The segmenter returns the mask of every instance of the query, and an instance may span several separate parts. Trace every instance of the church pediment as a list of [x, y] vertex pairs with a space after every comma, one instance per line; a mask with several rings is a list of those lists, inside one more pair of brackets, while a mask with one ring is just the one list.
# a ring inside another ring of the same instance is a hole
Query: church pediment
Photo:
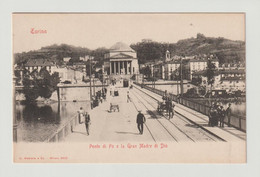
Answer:
[[113, 59], [120, 58], [120, 59], [129, 58], [134, 58], [131, 56], [123, 53], [119, 53], [119, 54], [114, 55], [109, 58]]

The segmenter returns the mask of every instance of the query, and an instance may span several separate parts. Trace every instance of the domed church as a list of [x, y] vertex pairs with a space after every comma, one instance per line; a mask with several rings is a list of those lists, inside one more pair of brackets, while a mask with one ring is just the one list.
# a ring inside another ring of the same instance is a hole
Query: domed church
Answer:
[[109, 52], [105, 54], [104, 59], [105, 57], [104, 68], [105, 72], [111, 76], [117, 77], [118, 75], [122, 78], [129, 78], [133, 75], [135, 74], [139, 74], [139, 69], [137, 55], [135, 51], [129, 46], [127, 44], [120, 42], [118, 42], [112, 46], [109, 50]]

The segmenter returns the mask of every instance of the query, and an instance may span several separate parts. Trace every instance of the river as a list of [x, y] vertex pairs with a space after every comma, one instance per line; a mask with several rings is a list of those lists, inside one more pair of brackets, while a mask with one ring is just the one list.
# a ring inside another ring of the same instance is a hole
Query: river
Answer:
[[81, 106], [85, 110], [90, 110], [90, 102], [61, 102], [60, 105], [56, 102], [48, 105], [39, 103], [37, 104], [23, 105], [17, 102], [16, 107], [16, 116], [18, 124], [17, 133], [18, 131], [18, 142], [24, 141], [27, 142], [43, 142], [51, 135], [61, 126], [65, 123], [73, 116], [74, 116]]

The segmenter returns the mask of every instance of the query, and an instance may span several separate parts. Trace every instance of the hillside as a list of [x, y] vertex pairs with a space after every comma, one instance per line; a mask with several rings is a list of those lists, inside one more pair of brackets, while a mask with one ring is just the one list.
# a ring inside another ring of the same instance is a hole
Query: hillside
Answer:
[[[187, 56], [207, 54], [215, 54], [219, 59], [220, 63], [230, 63], [245, 62], [245, 42], [241, 41], [233, 41], [228, 39], [222, 38], [216, 38], [206, 37], [202, 34], [197, 34], [197, 38], [193, 38], [185, 39], [181, 40], [176, 43], [162, 43], [150, 40], [143, 40], [130, 46], [137, 52], [137, 56], [139, 60], [139, 63], [144, 63], [164, 58], [166, 50], [169, 50], [172, 56], [176, 55], [183, 56]], [[15, 63], [21, 64], [27, 61], [27, 59], [34, 58], [34, 59], [41, 58], [47, 58], [59, 63], [63, 60], [63, 57], [72, 57], [72, 62], [78, 60], [80, 56], [82, 57], [88, 55], [94, 56], [94, 60], [98, 61], [98, 65], [102, 65], [104, 58], [104, 54], [109, 50], [105, 48], [99, 48], [95, 50], [91, 50], [87, 48], [77, 47], [70, 45], [64, 44], [58, 45], [54, 44], [54, 45], [43, 47], [41, 49], [34, 51], [19, 53], [15, 54]]]
[[137, 51], [137, 55], [141, 63], [144, 63], [148, 61], [153, 61], [164, 58], [166, 50], [169, 50], [172, 56], [176, 55], [183, 56], [201, 55], [206, 54], [215, 54], [219, 59], [220, 63], [228, 63], [245, 62], [245, 42], [239, 41], [233, 41], [228, 39], [222, 38], [216, 38], [206, 37], [202, 34], [197, 34], [197, 38], [192, 38], [180, 40], [176, 43], [161, 43], [149, 40], [144, 40], [135, 44], [132, 44], [131, 47]]
[[216, 55], [219, 59], [220, 63], [235, 63], [239, 61], [241, 62], [245, 62], [245, 42], [239, 41], [233, 41], [228, 39], [222, 38], [214, 38], [206, 37], [202, 34], [197, 34], [197, 38], [193, 38], [177, 41], [175, 51], [170, 51], [178, 55], [182, 55], [180, 54], [189, 55], [210, 54], [216, 54]]
[[79, 59], [79, 57], [83, 57], [87, 55], [89, 55], [94, 56], [94, 60], [99, 61], [100, 66], [101, 65], [104, 57], [104, 55], [107, 51], [107, 49], [103, 48], [99, 48], [95, 50], [91, 50], [87, 48], [77, 47], [70, 45], [64, 44], [58, 45], [54, 44], [54, 45], [43, 47], [42, 48], [38, 50], [14, 54], [14, 59], [17, 64], [25, 63], [28, 59], [32, 59], [47, 58], [57, 63], [61, 63], [64, 57], [72, 57], [71, 62], [77, 62]]

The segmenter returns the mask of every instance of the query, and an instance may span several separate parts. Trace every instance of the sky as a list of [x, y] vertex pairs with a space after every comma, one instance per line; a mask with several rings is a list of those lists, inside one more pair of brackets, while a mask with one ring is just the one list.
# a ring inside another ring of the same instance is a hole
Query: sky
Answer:
[[[48, 45], [65, 43], [66, 44], [82, 47], [86, 47], [90, 49], [95, 49], [99, 47], [104, 47], [109, 48], [117, 42], [123, 42], [129, 45], [133, 43], [139, 42], [143, 39], [151, 39], [158, 42], [165, 42], [174, 43], [179, 40], [194, 37], [196, 37], [197, 33], [201, 33], [208, 37], [222, 37], [233, 40], [240, 40], [245, 41], [245, 17], [243, 13], [226, 14], [222, 13], [218, 14], [206, 13], [201, 14], [197, 13], [181, 14], [168, 13], [146, 14], [148, 13], [138, 14], [133, 13], [127, 14], [94, 14], [63, 14], [13, 14], [13, 53], [27, 52], [31, 50], [36, 50]], [[35, 33], [37, 29], [45, 33]]]

